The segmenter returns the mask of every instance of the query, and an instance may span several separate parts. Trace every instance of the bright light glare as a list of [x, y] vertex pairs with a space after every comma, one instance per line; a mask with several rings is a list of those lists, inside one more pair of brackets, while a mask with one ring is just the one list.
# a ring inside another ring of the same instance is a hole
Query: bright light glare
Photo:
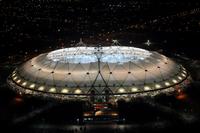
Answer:
[[56, 89], [54, 88], [52, 88], [48, 91], [51, 92], [56, 92]]
[[82, 91], [80, 89], [76, 89], [75, 92], [76, 94], [80, 94]]
[[146, 86], [145, 85], [144, 90], [147, 90], [145, 91], [152, 89], [148, 86]]
[[57, 62], [57, 61], [65, 63], [67, 62], [72, 63], [86, 63], [97, 62], [98, 60], [97, 55], [100, 54], [102, 55], [100, 60], [102, 61], [100, 62], [118, 63], [122, 63], [132, 61], [136, 61], [143, 60], [151, 55], [152, 54], [148, 51], [142, 49], [131, 47], [125, 47], [111, 46], [109, 47], [101, 47], [100, 51], [98, 51], [96, 47], [77, 47], [61, 49], [50, 52], [47, 56], [50, 60]]
[[125, 89], [123, 88], [121, 88], [117, 91], [120, 93], [124, 93], [125, 91]]
[[30, 88], [34, 88], [35, 86], [35, 84], [31, 84], [30, 87]]
[[171, 84], [169, 82], [165, 82], [165, 85], [168, 86]]
[[135, 87], [130, 90], [133, 92], [135, 92], [139, 90]]
[[60, 92], [64, 93], [68, 93], [70, 91], [67, 89], [62, 89], [62, 91]]
[[44, 86], [40, 86], [38, 89], [38, 90], [43, 91], [44, 90]]
[[155, 86], [156, 90], [157, 89], [161, 88], [161, 85], [157, 84]]

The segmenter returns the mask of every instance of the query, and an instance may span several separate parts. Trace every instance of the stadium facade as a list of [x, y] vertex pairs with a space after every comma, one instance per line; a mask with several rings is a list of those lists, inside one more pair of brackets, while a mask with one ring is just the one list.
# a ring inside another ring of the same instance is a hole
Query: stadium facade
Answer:
[[171, 59], [154, 51], [149, 51], [139, 48], [124, 46], [100, 46], [96, 47], [78, 46], [77, 47], [73, 47], [61, 49], [46, 53], [41, 54], [29, 60], [14, 70], [7, 80], [10, 87], [22, 95], [24, 94], [49, 98], [54, 98], [64, 100], [86, 100], [97, 101], [95, 100], [109, 101], [121, 99], [129, 100], [141, 96], [154, 96], [163, 93], [169, 94], [174, 92], [178, 89], [183, 89], [190, 83], [191, 79], [185, 68]]

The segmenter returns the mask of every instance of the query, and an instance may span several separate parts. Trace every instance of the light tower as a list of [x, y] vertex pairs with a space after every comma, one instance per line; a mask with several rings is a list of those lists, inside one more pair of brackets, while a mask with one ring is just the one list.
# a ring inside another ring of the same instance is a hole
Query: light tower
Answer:
[[146, 40], [148, 41], [144, 43], [148, 46], [152, 45], [151, 44], [150, 40]]

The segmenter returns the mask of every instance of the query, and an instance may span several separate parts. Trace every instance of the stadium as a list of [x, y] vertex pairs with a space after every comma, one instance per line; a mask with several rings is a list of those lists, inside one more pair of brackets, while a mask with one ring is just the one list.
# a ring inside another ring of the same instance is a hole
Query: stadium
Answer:
[[171, 59], [157, 52], [145, 50], [144, 49], [127, 46], [110, 45], [112, 46], [99, 46], [95, 47], [83, 46], [79, 46], [60, 49], [46, 53], [41, 54], [29, 60], [14, 70], [7, 80], [8, 83], [11, 88], [21, 95], [30, 95], [48, 98], [52, 98], [64, 100], [84, 100], [108, 102], [115, 101], [121, 99], [128, 100], [143, 96], [153, 96], [164, 93], [167, 94], [173, 94], [174, 92], [182, 90], [190, 83], [191, 79], [185, 68]]

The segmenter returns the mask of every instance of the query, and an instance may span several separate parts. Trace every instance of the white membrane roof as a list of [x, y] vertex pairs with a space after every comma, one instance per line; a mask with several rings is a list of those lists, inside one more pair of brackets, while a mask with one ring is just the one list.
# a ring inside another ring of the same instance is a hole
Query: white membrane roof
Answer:
[[140, 91], [147, 91], [157, 89], [164, 88], [178, 84], [184, 80], [187, 75], [186, 69], [165, 56], [160, 54], [156, 52], [149, 51], [142, 49], [133, 47], [119, 46], [110, 46], [108, 47], [77, 47], [61, 49], [57, 50], [47, 53], [41, 54], [36, 57], [31, 59], [23, 64], [14, 71], [12, 77], [13, 80], [16, 84], [26, 88], [42, 91], [53, 93], [82, 93], [87, 94], [90, 89], [93, 88], [99, 93], [103, 93], [104, 89], [108, 88], [114, 93], [130, 93]]

